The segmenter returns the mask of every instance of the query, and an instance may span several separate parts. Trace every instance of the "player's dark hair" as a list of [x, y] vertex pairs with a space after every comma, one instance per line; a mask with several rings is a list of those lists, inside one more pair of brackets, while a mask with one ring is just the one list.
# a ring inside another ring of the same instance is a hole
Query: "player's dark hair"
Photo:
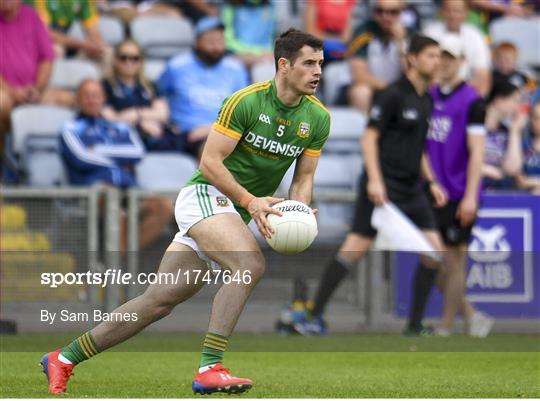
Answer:
[[323, 42], [318, 38], [308, 33], [292, 28], [290, 28], [281, 34], [275, 41], [274, 52], [276, 72], [278, 69], [278, 60], [282, 57], [290, 61], [291, 64], [294, 64], [300, 50], [304, 46], [308, 46], [316, 50], [323, 50]]
[[493, 102], [496, 98], [501, 97], [505, 98], [510, 96], [514, 94], [515, 92], [519, 91], [519, 88], [513, 84], [507, 81], [500, 80], [495, 81], [491, 90], [487, 98], [487, 103], [489, 104]]
[[422, 35], [417, 34], [412, 37], [410, 41], [407, 54], [411, 54], [416, 55], [422, 52], [425, 48], [433, 46], [439, 46], [439, 43], [435, 40], [429, 37]]

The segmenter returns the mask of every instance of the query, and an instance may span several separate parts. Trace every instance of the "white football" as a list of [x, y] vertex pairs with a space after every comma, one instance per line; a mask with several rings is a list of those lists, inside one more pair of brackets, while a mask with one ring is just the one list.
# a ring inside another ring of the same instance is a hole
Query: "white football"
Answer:
[[314, 214], [311, 208], [302, 202], [291, 200], [287, 200], [271, 206], [282, 212], [282, 216], [271, 214], [268, 215], [268, 219], [275, 232], [267, 240], [268, 244], [275, 250], [282, 253], [291, 254], [302, 252], [311, 245], [318, 233], [317, 222]]

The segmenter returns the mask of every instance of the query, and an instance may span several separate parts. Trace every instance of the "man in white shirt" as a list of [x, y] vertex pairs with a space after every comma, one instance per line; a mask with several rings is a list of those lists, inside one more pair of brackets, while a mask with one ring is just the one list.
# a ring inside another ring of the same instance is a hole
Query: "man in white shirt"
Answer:
[[487, 95], [491, 86], [491, 60], [490, 51], [486, 40], [480, 30], [474, 26], [465, 22], [468, 10], [468, 6], [466, 0], [444, 0], [441, 9], [442, 21], [436, 21], [428, 25], [424, 30], [424, 34], [440, 42], [444, 37], [450, 33], [454, 33], [459, 35], [462, 41], [465, 57], [465, 61], [462, 66], [461, 73], [461, 78], [469, 83], [483, 96]]

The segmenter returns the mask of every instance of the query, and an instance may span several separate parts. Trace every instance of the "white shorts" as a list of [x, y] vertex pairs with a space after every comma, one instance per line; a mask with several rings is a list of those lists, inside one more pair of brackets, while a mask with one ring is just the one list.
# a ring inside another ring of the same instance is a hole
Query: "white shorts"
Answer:
[[178, 195], [175, 205], [175, 218], [180, 231], [174, 237], [173, 241], [186, 245], [193, 249], [203, 261], [210, 262], [210, 260], [200, 249], [195, 240], [187, 235], [187, 233], [191, 227], [200, 221], [213, 215], [224, 213], [232, 213], [239, 214], [234, 207], [233, 202], [212, 185], [204, 184], [195, 184], [183, 188]]

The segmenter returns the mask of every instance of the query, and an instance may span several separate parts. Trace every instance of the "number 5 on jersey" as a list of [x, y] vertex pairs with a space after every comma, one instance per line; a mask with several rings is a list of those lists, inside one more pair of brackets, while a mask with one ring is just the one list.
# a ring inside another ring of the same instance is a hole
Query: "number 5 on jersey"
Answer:
[[284, 131], [285, 125], [279, 125], [276, 135], [279, 137], [282, 137], [284, 135]]

